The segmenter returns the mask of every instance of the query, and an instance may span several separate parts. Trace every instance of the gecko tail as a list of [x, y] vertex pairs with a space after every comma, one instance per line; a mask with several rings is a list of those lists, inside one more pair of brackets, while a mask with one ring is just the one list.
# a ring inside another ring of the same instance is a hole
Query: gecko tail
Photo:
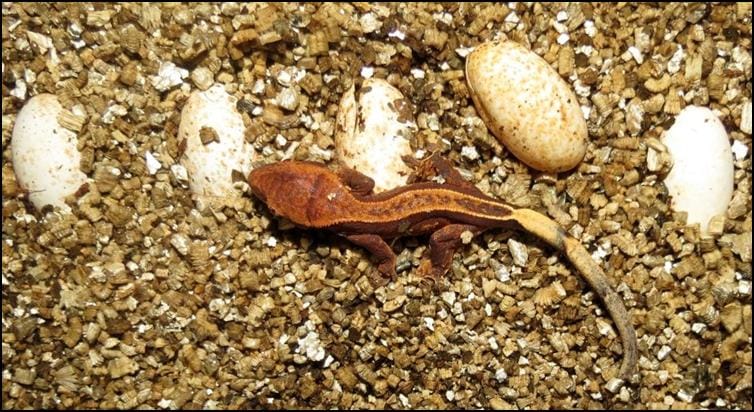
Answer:
[[604, 303], [613, 320], [622, 340], [623, 354], [623, 359], [618, 376], [627, 381], [632, 376], [638, 357], [636, 335], [627, 311], [620, 297], [611, 287], [604, 272], [579, 241], [568, 235], [562, 227], [548, 217], [529, 209], [518, 209], [513, 211], [512, 218], [525, 230], [537, 236], [566, 255], [574, 267], [579, 270], [590, 285]]

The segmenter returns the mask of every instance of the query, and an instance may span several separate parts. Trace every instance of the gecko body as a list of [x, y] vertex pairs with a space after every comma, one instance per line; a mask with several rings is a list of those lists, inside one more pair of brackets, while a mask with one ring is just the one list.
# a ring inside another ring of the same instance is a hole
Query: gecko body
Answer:
[[395, 276], [396, 255], [386, 241], [403, 236], [430, 235], [429, 261], [421, 268], [424, 275], [434, 277], [444, 274], [450, 266], [454, 252], [461, 244], [462, 233], [470, 232], [473, 236], [489, 229], [504, 228], [524, 230], [537, 236], [566, 255], [605, 304], [621, 336], [624, 355], [619, 374], [621, 378], [628, 379], [633, 372], [637, 359], [637, 346], [635, 333], [628, 314], [619, 295], [611, 288], [603, 271], [581, 244], [554, 221], [535, 211], [528, 209], [517, 209], [486, 195], [466, 180], [444, 159], [435, 154], [417, 167], [417, 175], [425, 180], [440, 175], [446, 183], [425, 182], [415, 183], [377, 194], [372, 193], [373, 181], [368, 177], [346, 167], [335, 173], [320, 163], [285, 161], [254, 169], [248, 177], [252, 192], [268, 206], [274, 214], [287, 218], [295, 224], [303, 227], [329, 230], [370, 251], [376, 259], [378, 271], [386, 275]]

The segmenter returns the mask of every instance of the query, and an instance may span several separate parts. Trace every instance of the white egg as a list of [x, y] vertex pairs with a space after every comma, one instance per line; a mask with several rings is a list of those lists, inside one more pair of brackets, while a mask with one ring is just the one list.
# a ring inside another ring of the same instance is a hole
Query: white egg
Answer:
[[732, 196], [734, 185], [734, 171], [731, 147], [725, 128], [716, 115], [706, 107], [688, 106], [680, 112], [671, 128], [667, 131], [662, 139], [673, 160], [673, 166], [664, 181], [672, 198], [671, 205], [674, 210], [687, 212], [689, 225], [699, 223], [703, 233], [707, 233], [709, 220], [714, 216], [725, 213]]
[[31, 98], [18, 113], [12, 134], [11, 149], [14, 170], [19, 183], [29, 192], [29, 198], [36, 208], [40, 209], [46, 205], [51, 205], [67, 211], [71, 209], [65, 204], [64, 198], [76, 192], [87, 181], [87, 177], [80, 169], [81, 155], [77, 148], [77, 137], [76, 133], [61, 126], [57, 119], [63, 109], [56, 96], [49, 94], [41, 94]]
[[493, 134], [519, 159], [531, 167], [541, 171], [552, 172], [564, 171], [575, 167], [585, 156], [587, 144], [587, 127], [575, 94], [552, 67], [537, 54], [512, 41], [485, 43], [475, 48], [466, 61], [466, 76], [472, 98], [479, 114]]
[[371, 78], [365, 80], [360, 88], [357, 102], [353, 86], [342, 96], [336, 121], [337, 127], [335, 138], [336, 154], [339, 160], [349, 167], [371, 177], [375, 182], [374, 192], [385, 191], [405, 184], [411, 169], [402, 161], [402, 156], [411, 154], [409, 139], [416, 129], [410, 104], [400, 91], [382, 79]]
[[[242, 196], [241, 192], [233, 187], [232, 174], [234, 170], [239, 171], [245, 178], [251, 170], [256, 154], [252, 146], [245, 141], [245, 126], [241, 116], [236, 109], [236, 99], [228, 94], [221, 85], [216, 85], [205, 91], [196, 91], [191, 95], [182, 111], [178, 134], [179, 141], [186, 140], [185, 151], [180, 161], [188, 173], [189, 187], [195, 195], [220, 198], [234, 198]], [[215, 140], [206, 139], [204, 144], [199, 134], [206, 128], [205, 133], [217, 135]]]

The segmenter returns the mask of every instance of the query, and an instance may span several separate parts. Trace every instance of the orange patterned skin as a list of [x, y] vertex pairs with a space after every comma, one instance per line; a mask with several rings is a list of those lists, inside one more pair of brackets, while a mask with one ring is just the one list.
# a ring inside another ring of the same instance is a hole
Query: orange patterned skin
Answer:
[[521, 229], [536, 235], [566, 255], [604, 302], [615, 323], [623, 341], [624, 357], [619, 373], [620, 377], [627, 379], [632, 375], [637, 359], [637, 347], [635, 333], [622, 300], [610, 286], [603, 271], [579, 242], [568, 234], [556, 223], [540, 213], [527, 209], [515, 209], [484, 194], [472, 184], [464, 180], [444, 158], [434, 155], [418, 166], [416, 174], [425, 179], [436, 176], [446, 179], [444, 184], [429, 182], [414, 183], [387, 192], [372, 194], [373, 180], [351, 169], [342, 168], [337, 174], [321, 164], [310, 162], [285, 161], [253, 169], [248, 178], [253, 194], [263, 201], [275, 215], [284, 217], [301, 227], [330, 230], [369, 250], [376, 257], [378, 271], [386, 275], [395, 276], [395, 254], [385, 241], [399, 237], [430, 234], [429, 260], [421, 267], [422, 274], [436, 278], [446, 272], [451, 263], [454, 252], [461, 244], [461, 233], [468, 232], [475, 235], [487, 229], [502, 228]]

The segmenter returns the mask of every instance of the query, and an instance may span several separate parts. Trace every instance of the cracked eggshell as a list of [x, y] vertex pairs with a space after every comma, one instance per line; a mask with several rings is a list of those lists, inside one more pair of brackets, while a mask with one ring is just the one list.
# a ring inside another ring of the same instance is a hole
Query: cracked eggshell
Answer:
[[587, 127], [576, 96], [569, 86], [547, 62], [535, 53], [512, 41], [499, 42], [488, 42], [476, 47], [466, 60], [466, 76], [472, 98], [479, 114], [493, 134], [519, 159], [534, 169], [547, 172], [558, 172], [568, 170], [576, 166], [585, 156], [587, 144]]
[[[182, 111], [178, 133], [179, 141], [186, 140], [186, 147], [180, 162], [188, 172], [189, 188], [195, 195], [222, 198], [239, 198], [243, 193], [233, 187], [232, 173], [235, 169], [247, 177], [256, 154], [251, 145], [245, 141], [245, 126], [241, 116], [236, 109], [236, 99], [228, 94], [221, 85], [216, 85], [205, 91], [195, 91], [189, 98]], [[200, 136], [203, 128], [213, 129], [204, 131], [216, 134], [216, 139], [205, 139], [205, 143]]]
[[401, 92], [384, 80], [371, 78], [364, 81], [358, 93], [358, 100], [353, 86], [344, 94], [341, 100], [336, 121], [337, 129], [335, 137], [336, 155], [345, 165], [370, 177], [375, 181], [374, 192], [380, 192], [404, 185], [411, 170], [402, 160], [402, 156], [412, 154], [409, 139], [416, 129], [410, 104]]
[[57, 119], [63, 109], [56, 96], [49, 94], [40, 94], [27, 101], [17, 116], [12, 134], [11, 149], [14, 171], [19, 182], [29, 193], [29, 198], [36, 208], [40, 209], [48, 204], [69, 211], [70, 207], [66, 205], [64, 199], [75, 192], [87, 181], [87, 177], [80, 169], [81, 154], [77, 148], [77, 137], [76, 133], [61, 126]]
[[680, 112], [673, 125], [665, 134], [662, 140], [673, 160], [673, 167], [665, 178], [664, 182], [672, 198], [671, 206], [674, 210], [687, 212], [689, 225], [699, 223], [703, 234], [708, 232], [708, 223], [713, 216], [725, 214], [734, 189], [734, 171], [732, 151], [728, 136], [722, 123], [709, 108], [695, 106], [688, 106]]

